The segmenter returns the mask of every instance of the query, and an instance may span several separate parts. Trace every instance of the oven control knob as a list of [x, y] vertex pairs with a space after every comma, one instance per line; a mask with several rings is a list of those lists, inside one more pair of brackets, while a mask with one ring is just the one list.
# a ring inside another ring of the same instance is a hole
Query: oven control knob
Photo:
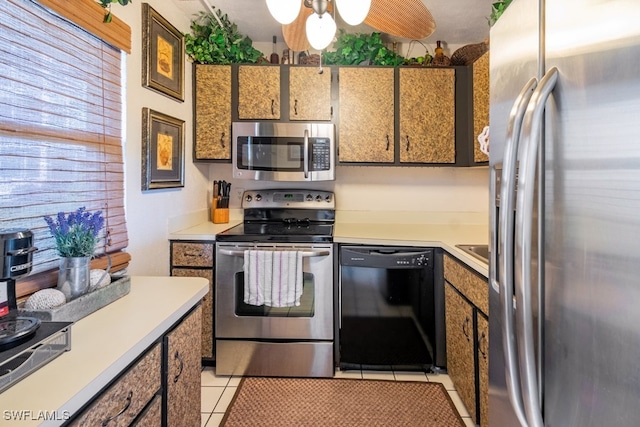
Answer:
[[316, 196], [316, 201], [318, 202], [322, 201], [322, 197], [319, 195]]
[[307, 202], [308, 201], [312, 201], [313, 199], [312, 195], [310, 194], [309, 193], [306, 197]]
[[251, 202], [252, 200], [252, 196], [249, 194], [248, 194], [245, 199], [246, 202]]
[[331, 201], [331, 197], [332, 196], [328, 195], [325, 197], [325, 201], [327, 202], [330, 202]]
[[255, 200], [259, 202], [260, 200], [261, 202], [262, 196], [260, 194], [256, 194], [255, 199]]

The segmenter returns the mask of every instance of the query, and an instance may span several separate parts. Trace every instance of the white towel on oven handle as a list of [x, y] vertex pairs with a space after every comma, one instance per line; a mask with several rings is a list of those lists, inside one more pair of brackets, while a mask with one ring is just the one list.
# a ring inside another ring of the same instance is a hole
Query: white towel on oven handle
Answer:
[[279, 251], [274, 252], [272, 273], [272, 290], [271, 307], [286, 307], [299, 306], [301, 297], [303, 292], [302, 252], [298, 251]]
[[301, 251], [272, 251], [246, 250], [244, 254], [244, 271], [245, 275], [244, 302], [251, 305], [264, 305], [274, 307], [286, 307], [299, 306], [303, 290], [303, 259]]
[[269, 304], [271, 303], [271, 291], [273, 255], [273, 251], [246, 250], [244, 253], [244, 273], [245, 279], [243, 300], [246, 304], [258, 306]]

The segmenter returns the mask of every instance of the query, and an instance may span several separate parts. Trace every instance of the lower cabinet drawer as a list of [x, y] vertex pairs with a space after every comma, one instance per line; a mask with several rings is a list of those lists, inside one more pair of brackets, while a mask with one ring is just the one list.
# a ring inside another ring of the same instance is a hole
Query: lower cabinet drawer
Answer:
[[157, 395], [141, 416], [136, 421], [132, 426], [135, 427], [160, 427], [162, 423], [162, 399], [161, 395]]
[[106, 425], [110, 427], [129, 426], [132, 422], [151, 400], [161, 387], [161, 346], [158, 344], [151, 349], [133, 366], [128, 370], [109, 388], [94, 400], [93, 404], [69, 424], [73, 426], [94, 426]]

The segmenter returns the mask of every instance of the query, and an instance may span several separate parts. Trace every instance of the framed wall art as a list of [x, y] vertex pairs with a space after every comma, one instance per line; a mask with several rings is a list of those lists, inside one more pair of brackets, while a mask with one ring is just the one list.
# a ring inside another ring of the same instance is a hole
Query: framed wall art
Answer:
[[142, 187], [143, 191], [169, 188], [184, 187], [184, 134], [185, 122], [181, 120], [147, 108], [142, 109]]
[[143, 86], [161, 93], [179, 101], [184, 101], [184, 35], [166, 20], [147, 3], [142, 3], [142, 45], [143, 57], [142, 82]]

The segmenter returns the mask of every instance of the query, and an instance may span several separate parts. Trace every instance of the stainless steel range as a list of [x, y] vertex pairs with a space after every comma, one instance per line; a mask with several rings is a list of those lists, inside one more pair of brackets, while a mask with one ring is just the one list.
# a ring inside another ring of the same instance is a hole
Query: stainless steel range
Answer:
[[244, 222], [216, 236], [216, 288], [215, 311], [216, 373], [224, 375], [288, 376], [307, 377], [332, 377], [334, 373], [333, 345], [334, 339], [333, 313], [334, 301], [333, 256], [333, 228], [335, 216], [334, 193], [314, 190], [254, 190], [243, 193]]

